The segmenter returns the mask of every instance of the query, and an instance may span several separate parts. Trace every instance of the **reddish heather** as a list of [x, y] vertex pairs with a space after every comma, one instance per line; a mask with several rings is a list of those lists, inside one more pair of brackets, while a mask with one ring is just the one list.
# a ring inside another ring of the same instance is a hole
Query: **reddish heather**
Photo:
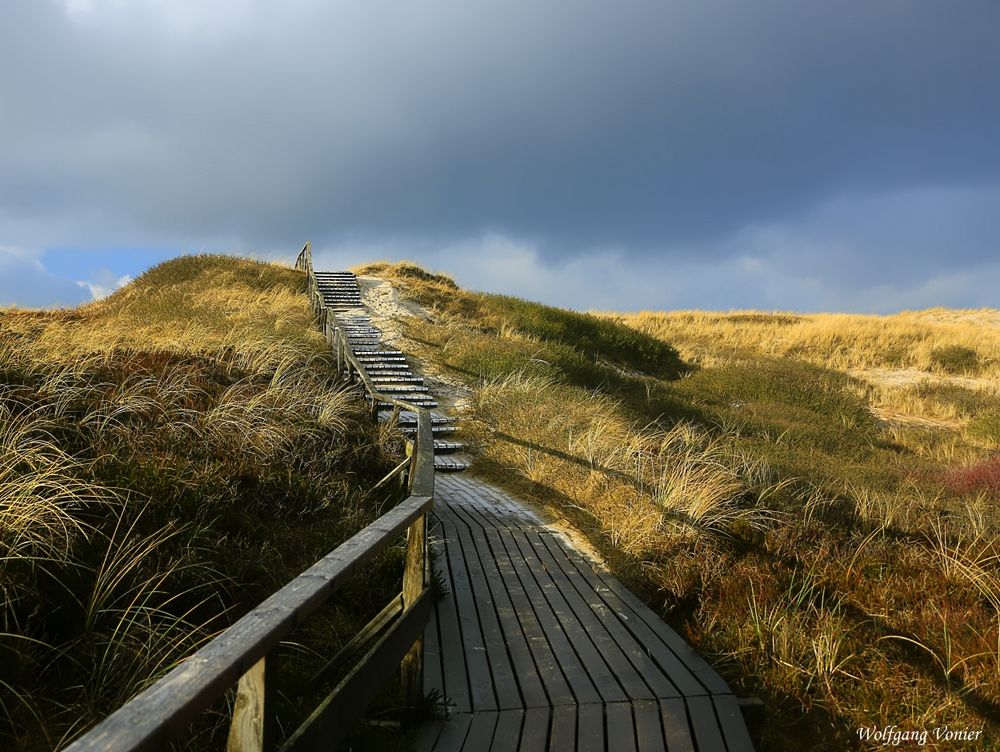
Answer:
[[1000, 497], [1000, 453], [984, 461], [971, 465], [950, 470], [944, 476], [945, 485], [951, 490], [958, 493], [971, 493], [986, 492]]

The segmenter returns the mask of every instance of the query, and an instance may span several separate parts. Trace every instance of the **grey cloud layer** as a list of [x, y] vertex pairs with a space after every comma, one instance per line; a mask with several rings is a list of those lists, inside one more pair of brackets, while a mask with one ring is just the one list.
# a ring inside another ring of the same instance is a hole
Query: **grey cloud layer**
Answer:
[[807, 3], [791, 0], [678, 2], [416, 3], [237, 2], [95, 2], [93, 10], [68, 14], [62, 2], [4, 2], [0, 12], [0, 240], [15, 245], [148, 243], [202, 246], [223, 243], [262, 248], [292, 246], [304, 236], [331, 247], [396, 239], [404, 247], [452, 246], [490, 232], [524, 240], [549, 264], [585, 253], [621, 253], [624, 264], [659, 255], [683, 262], [718, 258], [721, 270], [741, 254], [781, 255], [796, 274], [829, 273], [831, 285], [851, 284], [876, 246], [881, 255], [866, 272], [888, 278], [907, 260], [905, 285], [938, 273], [945, 248], [953, 262], [975, 265], [995, 249], [1000, 179], [1000, 98], [993, 93], [1000, 70], [1000, 5], [988, 0]]

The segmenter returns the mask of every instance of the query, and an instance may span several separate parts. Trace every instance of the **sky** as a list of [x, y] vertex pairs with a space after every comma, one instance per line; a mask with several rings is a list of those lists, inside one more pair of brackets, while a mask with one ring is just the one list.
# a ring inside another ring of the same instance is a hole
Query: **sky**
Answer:
[[843, 0], [833, 4], [795, 0], [507, 0], [496, 2], [356, 0], [5, 0], [0, 3], [0, 305], [71, 305], [105, 295], [153, 264], [180, 253], [210, 251], [288, 260], [310, 239], [318, 266], [332, 270], [375, 259], [411, 259], [468, 286], [585, 310], [720, 309], [887, 312], [935, 306], [996, 306], [1000, 280], [1000, 4], [997, 0]]

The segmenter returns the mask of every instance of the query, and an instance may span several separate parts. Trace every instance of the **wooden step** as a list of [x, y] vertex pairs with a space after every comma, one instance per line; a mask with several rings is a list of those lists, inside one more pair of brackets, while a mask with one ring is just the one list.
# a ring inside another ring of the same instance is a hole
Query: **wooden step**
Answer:
[[[435, 425], [431, 427], [434, 434], [448, 434], [453, 433], [457, 430], [455, 426], [449, 425]], [[417, 430], [416, 427], [400, 426], [399, 429], [401, 433], [408, 436], [415, 435]]]
[[[416, 425], [417, 419], [416, 414], [410, 411], [402, 410], [398, 417], [399, 425]], [[433, 425], [450, 425], [456, 421], [453, 417], [437, 413], [432, 413], [431, 417]]]
[[460, 472], [466, 470], [471, 465], [466, 461], [453, 459], [449, 457], [434, 456], [434, 466], [436, 471], [455, 472]]

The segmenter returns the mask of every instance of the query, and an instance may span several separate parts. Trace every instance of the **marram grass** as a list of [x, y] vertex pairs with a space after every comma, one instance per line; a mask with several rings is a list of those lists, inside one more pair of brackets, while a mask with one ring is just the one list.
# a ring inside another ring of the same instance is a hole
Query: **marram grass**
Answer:
[[993, 425], [1000, 412], [1000, 330], [995, 312], [930, 311], [889, 317], [689, 312], [589, 316], [512, 299], [460, 290], [450, 279], [407, 265], [375, 264], [360, 271], [385, 277], [426, 310], [427, 318], [406, 318], [407, 346], [419, 354], [430, 372], [464, 386], [469, 395], [464, 431], [478, 451], [473, 470], [507, 486], [585, 534], [610, 565], [722, 672], [738, 695], [761, 697], [767, 710], [762, 733], [765, 749], [864, 749], [856, 729], [872, 727], [984, 729], [979, 748], [1000, 749], [1000, 528], [994, 454], [1000, 443]]
[[[336, 382], [327, 348], [307, 304], [304, 274], [274, 266], [228, 257], [184, 257], [159, 266], [105, 300], [66, 311], [0, 310], [0, 748], [50, 750], [69, 741], [379, 514], [386, 498], [366, 492], [396, 460], [396, 437], [373, 425], [359, 396]], [[350, 607], [335, 604], [298, 638], [304, 649], [329, 653], [398, 587], [392, 551], [360, 584]], [[225, 728], [222, 706], [189, 732], [191, 746], [208, 746]], [[296, 713], [294, 650], [285, 703]]]

